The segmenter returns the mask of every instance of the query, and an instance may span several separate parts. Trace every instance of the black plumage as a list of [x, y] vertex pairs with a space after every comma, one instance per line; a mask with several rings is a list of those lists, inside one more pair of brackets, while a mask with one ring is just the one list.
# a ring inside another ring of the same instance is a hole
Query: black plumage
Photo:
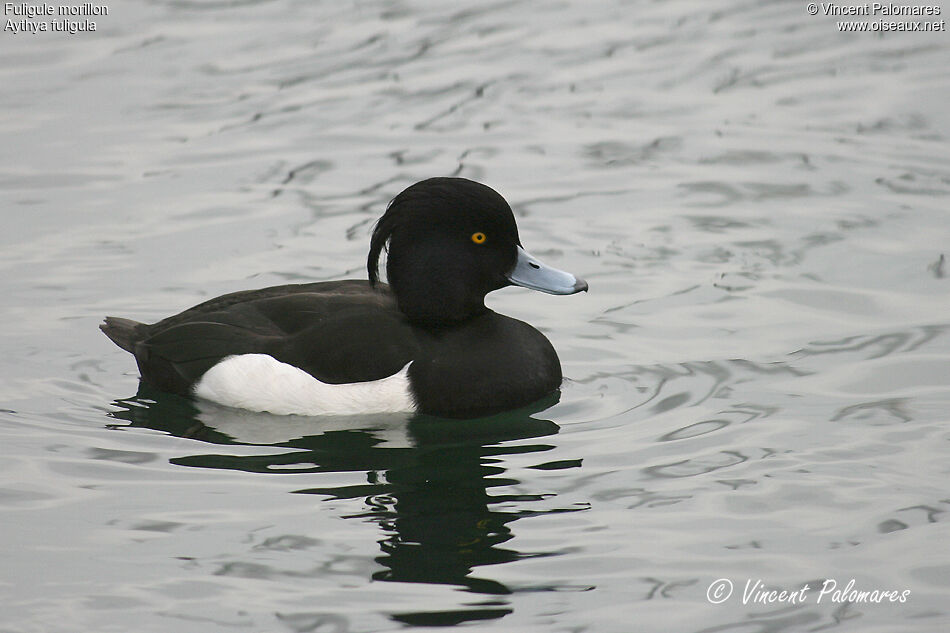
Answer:
[[[473, 417], [526, 405], [558, 389], [562, 378], [558, 356], [547, 339], [529, 324], [495, 313], [484, 306], [484, 294], [512, 283], [508, 278], [517, 261], [520, 243], [511, 209], [501, 196], [484, 185], [458, 178], [435, 178], [415, 184], [395, 198], [374, 229], [367, 264], [369, 281], [351, 280], [289, 285], [225, 294], [151, 325], [109, 316], [100, 329], [121, 348], [133, 353], [144, 381], [162, 390], [188, 396], [206, 371], [229, 355], [264, 354], [299, 368], [323, 382], [333, 384], [373, 381], [392, 375], [411, 362], [408, 381], [419, 412], [451, 417]], [[387, 285], [378, 280], [378, 260], [388, 244]], [[580, 280], [569, 293], [587, 289]]]

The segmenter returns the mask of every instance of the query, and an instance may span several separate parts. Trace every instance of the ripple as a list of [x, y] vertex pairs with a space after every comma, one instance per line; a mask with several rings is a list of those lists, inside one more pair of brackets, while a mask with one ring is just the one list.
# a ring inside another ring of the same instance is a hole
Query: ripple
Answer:
[[[0, 199], [9, 211], [0, 240], [1, 329], [0, 506], [17, 515], [2, 523], [4, 624], [12, 630], [166, 630], [180, 620], [191, 630], [388, 630], [455, 624], [520, 630], [790, 631], [828, 629], [904, 632], [939, 629], [946, 616], [946, 413], [950, 405], [945, 260], [950, 172], [944, 33], [843, 38], [833, 21], [781, 2], [588, 4], [360, 2], [352, 5], [286, 0], [128, 2], [90, 37], [10, 39], [0, 96]], [[567, 377], [558, 403], [469, 425], [401, 416], [333, 420], [249, 415], [169, 396], [137, 393], [134, 361], [102, 338], [95, 325], [105, 313], [154, 320], [206, 297], [250, 286], [361, 275], [369, 229], [395, 192], [433, 174], [478, 178], [498, 188], [513, 204], [524, 244], [591, 280], [592, 292], [569, 301], [510, 289], [492, 294], [491, 308], [538, 326], [555, 344]], [[713, 579], [754, 577], [784, 589], [829, 578], [913, 591], [907, 605], [809, 604], [794, 608], [729, 603], [711, 609], [703, 594]]]

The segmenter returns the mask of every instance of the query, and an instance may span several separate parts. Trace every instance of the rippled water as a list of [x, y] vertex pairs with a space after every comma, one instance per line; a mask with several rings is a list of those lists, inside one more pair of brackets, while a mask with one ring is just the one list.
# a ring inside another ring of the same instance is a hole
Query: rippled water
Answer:
[[[0, 271], [0, 442], [1, 631], [391, 631], [437, 624], [498, 631], [944, 631], [948, 625], [947, 492], [950, 391], [950, 189], [948, 36], [946, 32], [847, 35], [797, 2], [515, 2], [497, 3], [124, 0], [99, 19], [96, 33], [0, 36]], [[362, 277], [369, 229], [391, 196], [417, 179], [450, 173], [483, 180], [513, 202], [527, 249], [589, 280], [591, 293], [564, 299], [511, 288], [492, 295], [492, 308], [538, 325], [558, 348], [567, 379], [559, 402], [472, 423], [390, 417], [310, 419], [252, 415], [140, 392], [132, 360], [97, 331], [106, 313], [153, 321], [222, 292], [290, 281]], [[824, 579], [864, 590], [910, 591], [903, 603], [816, 598]], [[813, 588], [802, 604], [742, 602], [747, 579], [773, 589]], [[718, 578], [732, 581], [735, 593], [718, 605], [710, 587]]]

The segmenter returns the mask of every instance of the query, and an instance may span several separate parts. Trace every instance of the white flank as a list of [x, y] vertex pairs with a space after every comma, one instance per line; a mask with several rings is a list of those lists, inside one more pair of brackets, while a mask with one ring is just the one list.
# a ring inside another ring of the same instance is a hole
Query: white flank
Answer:
[[246, 354], [227, 357], [207, 371], [193, 388], [196, 396], [230, 407], [283, 415], [347, 415], [367, 413], [410, 412], [416, 409], [409, 387], [408, 364], [395, 374], [377, 381], [343, 384], [323, 383], [299, 368], [281, 362], [266, 354]]

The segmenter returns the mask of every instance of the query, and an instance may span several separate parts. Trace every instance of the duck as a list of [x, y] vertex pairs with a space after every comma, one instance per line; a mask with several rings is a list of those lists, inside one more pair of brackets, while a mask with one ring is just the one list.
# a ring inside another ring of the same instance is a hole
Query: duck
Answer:
[[[549, 340], [533, 326], [487, 308], [486, 294], [511, 285], [557, 295], [569, 295], [588, 290], [588, 283], [572, 274], [547, 265], [523, 249], [512, 209], [502, 195], [487, 185], [459, 177], [435, 177], [415, 183], [394, 197], [372, 230], [367, 261], [368, 278], [294, 284], [228, 293], [151, 324], [120, 317], [106, 317], [99, 329], [120, 348], [134, 355], [142, 383], [160, 391], [209, 401], [228, 407], [281, 415], [349, 415], [404, 412], [459, 419], [483, 417], [526, 406], [558, 392], [563, 381], [559, 357]], [[386, 284], [379, 278], [380, 259], [385, 249]]]

